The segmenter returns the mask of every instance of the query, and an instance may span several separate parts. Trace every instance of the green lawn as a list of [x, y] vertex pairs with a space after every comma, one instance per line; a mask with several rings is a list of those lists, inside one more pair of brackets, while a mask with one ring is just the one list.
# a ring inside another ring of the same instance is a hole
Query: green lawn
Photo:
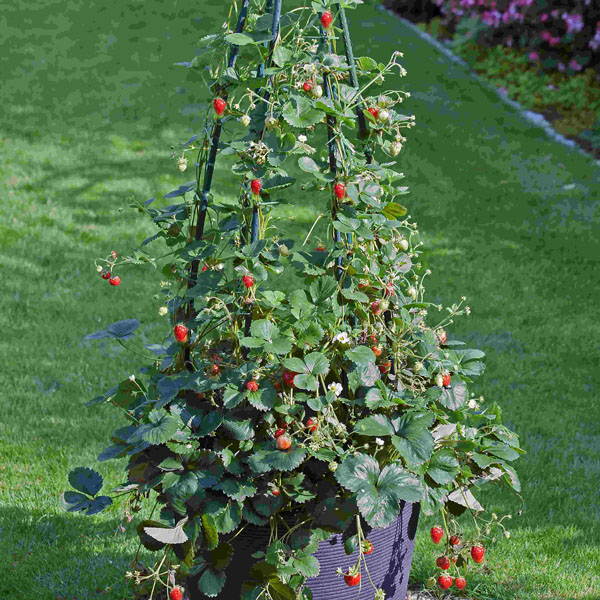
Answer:
[[[118, 319], [135, 317], [143, 321], [142, 339], [154, 340], [165, 333], [152, 295], [160, 274], [142, 270], [122, 273], [123, 285], [111, 290], [96, 275], [92, 260], [114, 249], [123, 254], [152, 230], [128, 208], [131, 198], [159, 197], [191, 177], [178, 173], [169, 148], [195, 134], [205, 93], [190, 72], [172, 63], [192, 57], [196, 39], [224, 22], [224, 0], [196, 3], [129, 0], [124, 5], [40, 0], [35, 6], [14, 4], [0, 15], [0, 273], [2, 277], [0, 435], [0, 596], [5, 600], [74, 600], [133, 598], [122, 577], [135, 548], [133, 526], [124, 534], [116, 533], [120, 519], [118, 508], [92, 518], [62, 513], [57, 501], [71, 466], [96, 466], [95, 458], [120, 420], [115, 410], [83, 407], [87, 400], [137, 368], [138, 359], [105, 342], [83, 342], [84, 335]], [[485, 568], [468, 575], [471, 598], [507, 600], [597, 600], [600, 596], [600, 426], [598, 353], [600, 349], [600, 220], [599, 168], [589, 159], [549, 141], [509, 107], [390, 16], [366, 6], [351, 15], [358, 55], [371, 53], [384, 60], [394, 49], [404, 51], [408, 77], [398, 84], [412, 92], [406, 108], [418, 117], [400, 161], [413, 193], [407, 200], [410, 213], [418, 219], [433, 273], [428, 289], [434, 300], [449, 304], [466, 294], [474, 313], [451, 331], [488, 352], [488, 370], [478, 390], [501, 403], [508, 421], [520, 434], [528, 454], [518, 465], [527, 509], [511, 523], [512, 538], [489, 549]], [[435, 555], [423, 520], [412, 575], [417, 583], [432, 575]], [[486, 498], [492, 509], [517, 511], [515, 499], [497, 494]], [[292, 212], [304, 230], [318, 208], [309, 204]], [[117, 463], [101, 463], [100, 470], [113, 485], [121, 479]], [[233, 184], [221, 173], [215, 186], [219, 193], [233, 193]]]

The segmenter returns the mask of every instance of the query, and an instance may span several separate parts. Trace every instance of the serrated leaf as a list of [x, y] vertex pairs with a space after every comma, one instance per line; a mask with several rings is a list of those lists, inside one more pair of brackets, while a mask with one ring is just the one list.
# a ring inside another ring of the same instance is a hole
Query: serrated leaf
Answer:
[[419, 465], [430, 459], [434, 446], [434, 438], [428, 428], [432, 423], [433, 419], [433, 415], [425, 413], [421, 414], [409, 413], [393, 419], [392, 421], [396, 434], [391, 439], [393, 445], [408, 462], [414, 465]]
[[328, 372], [329, 368], [329, 362], [324, 355], [318, 352], [308, 353], [304, 358], [304, 362], [306, 367], [307, 372], [313, 375], [324, 375]]
[[237, 502], [230, 502], [217, 513], [211, 515], [218, 533], [225, 534], [229, 533], [238, 527], [241, 521], [241, 509]]
[[319, 562], [317, 558], [310, 555], [299, 558], [293, 558], [292, 563], [293, 568], [300, 572], [303, 576], [309, 578], [318, 576], [320, 571]]
[[350, 349], [345, 352], [345, 357], [349, 359], [353, 363], [361, 366], [365, 366], [369, 364], [375, 362], [376, 358], [372, 350], [366, 346], [360, 345], [354, 348]]
[[463, 507], [468, 508], [477, 512], [483, 511], [483, 506], [478, 502], [469, 489], [465, 488], [459, 488], [448, 495], [448, 500]]
[[61, 502], [63, 509], [69, 512], [80, 512], [88, 509], [91, 503], [91, 501], [89, 497], [79, 492], [68, 491], [61, 494]]
[[318, 380], [315, 376], [308, 374], [302, 373], [294, 376], [294, 386], [300, 389], [315, 392], [317, 392], [319, 388]]
[[316, 173], [320, 172], [319, 166], [317, 164], [313, 159], [307, 156], [303, 156], [298, 160], [298, 164], [301, 170], [310, 173]]
[[143, 529], [144, 533], [153, 539], [164, 544], [181, 544], [187, 541], [188, 537], [184, 531], [182, 526], [177, 526], [173, 528], [168, 528], [149, 526], [144, 526]]
[[224, 39], [228, 43], [239, 46], [242, 46], [255, 43], [254, 39], [251, 37], [242, 33], [232, 33], [225, 36]]
[[239, 479], [227, 478], [219, 484], [219, 488], [229, 497], [237, 501], [242, 501], [256, 493], [257, 489], [253, 483], [246, 479]]
[[443, 485], [449, 483], [455, 478], [458, 473], [459, 467], [459, 463], [451, 449], [442, 449], [433, 454], [430, 460], [427, 470], [427, 474], [438, 484]]
[[295, 96], [283, 106], [282, 112], [282, 116], [287, 123], [293, 127], [305, 129], [322, 121], [325, 116], [325, 112], [313, 108], [311, 102], [305, 97]]
[[199, 591], [207, 597], [214, 597], [219, 595], [226, 583], [226, 573], [213, 570], [207, 567], [199, 578], [197, 586]]
[[90, 505], [85, 512], [89, 516], [97, 514], [101, 512], [106, 508], [112, 504], [112, 499], [108, 496], [102, 495], [104, 496], [97, 496], [91, 501]]
[[135, 443], [137, 441], [145, 441], [152, 445], [158, 445], [169, 441], [178, 429], [181, 422], [171, 415], [163, 411], [154, 410], [149, 413], [148, 418], [151, 423], [145, 423], [139, 426], [128, 441]]
[[377, 481], [379, 474], [379, 465], [377, 461], [370, 456], [358, 452], [356, 455], [347, 457], [337, 468], [334, 474], [335, 478], [341, 486], [353, 492], [357, 492], [369, 483], [374, 485]]
[[229, 433], [229, 437], [236, 440], [248, 440], [254, 437], [254, 431], [251, 419], [243, 420], [238, 420], [231, 418], [224, 418], [223, 422], [221, 427]]
[[217, 547], [219, 542], [219, 535], [213, 519], [211, 515], [207, 514], [203, 514], [201, 518], [202, 520], [202, 529], [207, 549], [211, 550]]
[[389, 202], [384, 208], [382, 212], [389, 220], [394, 220], [398, 219], [402, 217], [407, 213], [407, 209], [403, 206], [393, 202]]
[[439, 401], [442, 405], [451, 410], [459, 410], [466, 402], [467, 391], [465, 384], [461, 382], [462, 383], [454, 384], [449, 388], [443, 388]]
[[378, 437], [392, 435], [395, 433], [395, 429], [390, 420], [385, 415], [377, 414], [359, 420], [355, 425], [354, 431], [360, 435], [373, 436]]
[[249, 457], [247, 462], [255, 473], [264, 473], [271, 470], [288, 471], [295, 469], [304, 461], [306, 454], [305, 450], [299, 447], [293, 447], [283, 451], [279, 450], [270, 443], [264, 443], [254, 448], [254, 453]]
[[270, 342], [273, 338], [277, 337], [279, 333], [279, 329], [271, 321], [264, 319], [253, 321], [250, 330], [252, 336], [259, 339]]
[[78, 467], [70, 472], [68, 478], [72, 487], [81, 492], [90, 496], [95, 496], [100, 490], [103, 484], [103, 480], [100, 474], [91, 469], [83, 467]]

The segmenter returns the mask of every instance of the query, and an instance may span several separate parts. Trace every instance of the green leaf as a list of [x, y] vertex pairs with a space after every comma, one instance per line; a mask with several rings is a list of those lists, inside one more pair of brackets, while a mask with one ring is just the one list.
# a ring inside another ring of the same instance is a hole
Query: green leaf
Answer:
[[452, 482], [458, 473], [459, 467], [459, 463], [451, 449], [442, 449], [433, 454], [429, 463], [427, 470], [428, 475], [437, 483], [443, 485]]
[[334, 475], [339, 484], [345, 488], [353, 492], [357, 492], [363, 488], [367, 483], [376, 484], [379, 473], [379, 465], [377, 461], [370, 456], [358, 452], [356, 455], [347, 457], [337, 468]]
[[225, 572], [221, 572], [208, 568], [206, 568], [198, 580], [198, 589], [200, 592], [208, 597], [214, 597], [220, 594], [226, 582], [226, 576]]
[[223, 394], [223, 404], [226, 409], [230, 409], [234, 408], [240, 404], [244, 399], [246, 394], [240, 390], [236, 387], [229, 385], [224, 388]]
[[309, 578], [318, 576], [320, 571], [319, 562], [317, 558], [310, 555], [299, 558], [293, 558], [292, 563], [293, 568], [300, 572], [303, 576]]
[[396, 431], [396, 435], [392, 436], [391, 440], [393, 445], [408, 462], [414, 465], [419, 465], [430, 459], [434, 446], [434, 439], [428, 428], [432, 423], [433, 419], [433, 415], [429, 414], [421, 414], [409, 413], [393, 419], [392, 423]]
[[248, 459], [248, 464], [255, 473], [264, 473], [271, 470], [288, 471], [295, 469], [302, 463], [306, 455], [305, 450], [299, 447], [292, 446], [290, 449], [282, 451], [277, 449], [272, 443], [264, 443], [255, 447], [255, 451]]
[[245, 337], [241, 339], [241, 342], [242, 346], [249, 348], [258, 348], [263, 346], [265, 342], [261, 339], [252, 337]]
[[219, 542], [219, 535], [212, 516], [208, 514], [203, 514], [201, 518], [202, 520], [202, 524], [204, 539], [206, 542], [206, 547], [210, 550], [216, 548]]
[[282, 67], [287, 63], [292, 61], [293, 54], [291, 50], [285, 46], [282, 45], [278, 45], [273, 52], [273, 61], [277, 66]]
[[72, 487], [81, 492], [90, 496], [95, 496], [100, 490], [103, 484], [103, 480], [100, 474], [91, 469], [83, 467], [78, 467], [70, 472], [68, 478]]
[[242, 46], [255, 43], [254, 39], [247, 35], [240, 33], [232, 33], [225, 36], [224, 39], [228, 43], [239, 46]]
[[273, 408], [277, 395], [272, 385], [266, 383], [256, 392], [251, 392], [247, 393], [247, 397], [250, 404], [259, 410], [266, 411]]
[[138, 441], [144, 441], [154, 445], [159, 445], [169, 441], [179, 428], [180, 420], [163, 411], [157, 410], [152, 410], [148, 415], [149, 423], [145, 423], [139, 426], [130, 438], [134, 443]]
[[311, 102], [305, 97], [295, 96], [283, 106], [282, 115], [286, 122], [293, 127], [305, 129], [322, 121], [325, 116], [324, 112], [313, 108]]
[[241, 521], [241, 509], [237, 502], [229, 502], [226, 506], [216, 513], [211, 515], [216, 529], [219, 533], [224, 534], [229, 533], [238, 527]]
[[222, 424], [222, 428], [226, 430], [231, 438], [237, 440], [247, 440], [254, 437], [254, 430], [252, 426], [252, 422], [250, 419], [244, 420], [238, 420], [231, 418], [225, 418]]
[[219, 484], [219, 488], [229, 497], [237, 501], [242, 501], [256, 493], [257, 489], [253, 483], [246, 479], [239, 479], [227, 478]]
[[407, 213], [407, 209], [403, 206], [393, 202], [389, 202], [384, 208], [382, 212], [389, 220], [394, 220], [398, 219], [402, 217]]
[[157, 521], [149, 520], [143, 520], [137, 525], [136, 530], [141, 543], [145, 548], [153, 552], [161, 550], [165, 545], [165, 543], [161, 542], [150, 536], [145, 531], [145, 527], [160, 528], [164, 528], [168, 530], [169, 526]]
[[375, 436], [375, 437], [392, 435], [395, 433], [395, 429], [390, 420], [385, 415], [377, 414], [365, 418], [358, 421], [355, 425], [354, 431], [360, 435]]
[[325, 356], [318, 352], [308, 353], [304, 358], [304, 362], [306, 366], [306, 370], [313, 375], [323, 375], [327, 373], [329, 369], [329, 363]]
[[280, 175], [276, 175], [263, 182], [262, 190], [265, 192], [273, 192], [273, 191], [286, 188], [294, 184], [296, 180], [293, 177]]
[[292, 348], [292, 344], [290, 340], [286, 338], [282, 337], [278, 337], [271, 342], [265, 343], [264, 350], [268, 352], [272, 352], [276, 354], [284, 355], [290, 352]]
[[305, 371], [305, 364], [301, 359], [294, 357], [284, 359], [283, 363], [286, 369], [296, 373], [301, 373]]
[[294, 386], [300, 389], [315, 392], [317, 392], [319, 388], [318, 380], [315, 376], [303, 373], [294, 376]]
[[271, 342], [273, 338], [277, 337], [279, 333], [279, 329], [271, 321], [264, 319], [253, 321], [251, 326], [250, 331], [253, 337], [261, 339], [266, 341]]
[[354, 348], [350, 349], [345, 352], [345, 356], [352, 362], [358, 365], [365, 366], [371, 363], [375, 363], [376, 358], [372, 350], [366, 346], [360, 345]]
[[91, 501], [89, 497], [79, 492], [68, 491], [61, 494], [61, 502], [63, 509], [69, 512], [78, 512], [86, 510], [90, 507]]
[[330, 301], [337, 291], [338, 285], [337, 281], [332, 276], [321, 276], [310, 284], [310, 293], [314, 303], [318, 305]]
[[454, 384], [449, 388], [443, 388], [439, 401], [442, 405], [451, 410], [455, 411], [460, 409], [466, 402], [467, 391], [464, 383], [460, 382], [461, 383]]
[[303, 156], [298, 160], [298, 164], [301, 170], [310, 173], [316, 173], [320, 172], [319, 166], [317, 164], [313, 159], [307, 156]]

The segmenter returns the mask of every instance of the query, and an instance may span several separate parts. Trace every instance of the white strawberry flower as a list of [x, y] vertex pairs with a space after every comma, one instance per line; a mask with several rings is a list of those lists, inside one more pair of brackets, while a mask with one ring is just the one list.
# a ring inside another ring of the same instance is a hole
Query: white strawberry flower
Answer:
[[343, 390], [343, 386], [339, 383], [330, 383], [327, 389], [334, 392], [336, 396], [340, 396], [342, 394]]
[[129, 380], [133, 382], [135, 382], [135, 374], [134, 376], [133, 374], [129, 376]]
[[468, 403], [468, 407], [473, 410], [475, 410], [479, 408], [479, 404], [478, 403], [475, 399], [471, 399]]
[[158, 310], [158, 314], [161, 316], [163, 316], [167, 314], [168, 312], [168, 308], [165, 306], [161, 306]]
[[384, 440], [380, 438], [375, 438], [375, 443], [379, 446], [384, 446], [385, 444]]
[[97, 272], [100, 273], [103, 271], [103, 267], [101, 265], [97, 265]]
[[305, 143], [307, 140], [307, 136], [303, 134], [300, 134], [298, 137], [298, 141], [301, 143]]
[[349, 334], [346, 332], [340, 332], [342, 333], [338, 333], [334, 338], [334, 341], [336, 341], [342, 344], [349, 344], [351, 340], [350, 339]]

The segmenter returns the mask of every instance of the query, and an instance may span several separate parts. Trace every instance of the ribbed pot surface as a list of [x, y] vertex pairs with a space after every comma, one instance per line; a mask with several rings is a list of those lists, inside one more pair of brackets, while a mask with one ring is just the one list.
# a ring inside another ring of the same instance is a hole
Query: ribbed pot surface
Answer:
[[[387, 528], [373, 530], [367, 535], [374, 548], [372, 554], [366, 556], [367, 567], [374, 584], [385, 591], [387, 600], [405, 600], [414, 547], [414, 542], [420, 508], [418, 504], [402, 503], [399, 517]], [[328, 540], [321, 542], [315, 555], [320, 562], [320, 572], [317, 577], [311, 578], [306, 582], [313, 592], [313, 600], [338, 600], [345, 598], [356, 600], [373, 600], [374, 590], [369, 581], [363, 564], [361, 571], [361, 587], [347, 587], [343, 577], [335, 575], [339, 566], [345, 571], [356, 561], [358, 551], [353, 555], [349, 556], [345, 553], [342, 535], [334, 535]], [[242, 582], [248, 579], [251, 567], [256, 561], [250, 555], [260, 550], [267, 550], [270, 528], [249, 526], [232, 543], [235, 549], [233, 560], [227, 571], [227, 583], [218, 598], [225, 600], [236, 600], [240, 598]], [[205, 600], [205, 596], [198, 592], [193, 577], [188, 582], [188, 591], [191, 600]]]

